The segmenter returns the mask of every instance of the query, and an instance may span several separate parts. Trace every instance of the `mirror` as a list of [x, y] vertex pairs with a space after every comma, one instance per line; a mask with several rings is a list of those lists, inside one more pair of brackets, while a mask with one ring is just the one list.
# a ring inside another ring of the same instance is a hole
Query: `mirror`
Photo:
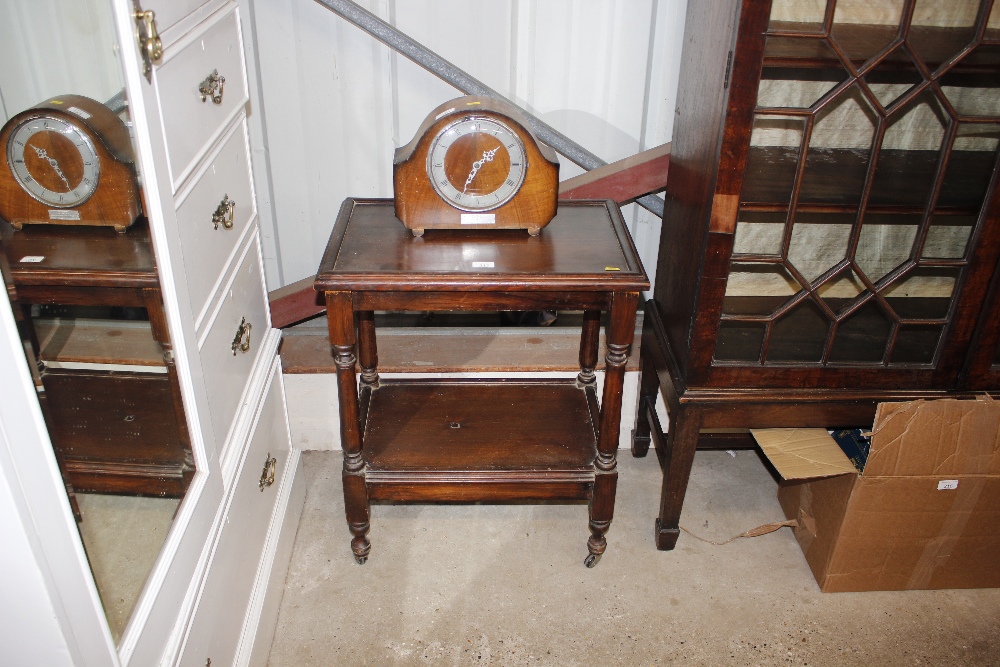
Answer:
[[[195, 469], [159, 291], [154, 256], [144, 218], [124, 229], [77, 224], [26, 224], [0, 219], [0, 238], [5, 281], [37, 387], [45, 419], [113, 637], [119, 643], [172, 523]], [[128, 111], [110, 6], [106, 0], [53, 0], [43, 3], [2, 3], [0, 10], [0, 125], [48, 99], [75, 94], [106, 104], [122, 120], [120, 136], [128, 148]], [[62, 124], [56, 133], [50, 126], [27, 130], [21, 163], [41, 190], [9, 181], [2, 195], [43, 201], [47, 193], [71, 195], [94, 173], [81, 166], [77, 171], [53, 158], [71, 128]], [[47, 203], [58, 212], [50, 221], [71, 222], [76, 208]], [[118, 197], [117, 190], [100, 188], [80, 198]], [[99, 178], [110, 178], [111, 159], [103, 158]], [[76, 107], [80, 118], [93, 115]], [[11, 159], [4, 141], [4, 160]]]

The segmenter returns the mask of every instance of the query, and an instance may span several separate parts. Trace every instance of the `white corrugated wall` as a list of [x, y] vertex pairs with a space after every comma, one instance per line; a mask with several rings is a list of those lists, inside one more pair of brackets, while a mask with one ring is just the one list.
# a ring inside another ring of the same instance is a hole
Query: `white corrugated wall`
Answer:
[[[261, 205], [266, 270], [269, 290], [314, 274], [341, 202], [346, 197], [391, 197], [391, 158], [396, 147], [409, 141], [429, 110], [461, 93], [312, 0], [238, 0], [256, 55], [250, 67], [262, 103], [251, 102], [250, 114]], [[518, 104], [609, 163], [670, 141], [686, 0], [356, 0], [362, 6]], [[121, 89], [107, 0], [40, 0], [30, 3], [5, 1], [0, 24], [0, 108], [5, 118], [52, 95], [73, 92], [105, 100]], [[633, 204], [623, 211], [651, 279], [654, 272], [660, 220]], [[562, 160], [561, 179], [582, 173], [580, 167]]]
[[[391, 165], [394, 148], [409, 141], [429, 110], [461, 93], [314, 1], [305, 0], [252, 0], [247, 7], [253, 13], [259, 83], [263, 102], [263, 126], [272, 183], [271, 221], [265, 220], [266, 265], [271, 289], [310, 276], [318, 265], [340, 205], [345, 197], [392, 197]], [[507, 97], [609, 163], [670, 141], [686, 0], [499, 0], [488, 2], [461, 0], [361, 0], [357, 3]], [[624, 213], [649, 274], [654, 271], [660, 220], [640, 207], [630, 204]], [[563, 159], [560, 178], [567, 179], [583, 170]]]

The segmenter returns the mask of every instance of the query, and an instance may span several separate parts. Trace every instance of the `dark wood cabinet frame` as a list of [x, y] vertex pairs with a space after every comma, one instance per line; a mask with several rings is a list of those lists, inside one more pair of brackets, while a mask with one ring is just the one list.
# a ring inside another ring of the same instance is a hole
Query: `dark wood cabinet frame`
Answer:
[[[640, 403], [633, 439], [633, 455], [643, 456], [654, 443], [664, 472], [655, 543], [660, 550], [672, 549], [677, 541], [680, 513], [696, 447], [753, 446], [751, 436], [701, 432], [705, 429], [746, 429], [758, 427], [863, 427], [871, 424], [877, 403], [967, 395], [998, 388], [997, 348], [1000, 337], [1000, 274], [996, 274], [1000, 245], [1000, 197], [995, 196], [1000, 175], [996, 151], [982, 155], [959, 154], [950, 143], [927, 165], [926, 157], [874, 146], [862, 165], [850, 150], [829, 149], [821, 153], [808, 143], [814, 117], [839, 93], [862, 82], [913, 70], [914, 84], [891, 111], [882, 107], [873, 135], [880, 139], [890, 116], [927, 90], [940, 97], [942, 84], [995, 88], [1000, 80], [1000, 30], [986, 30], [987, 2], [968, 31], [922, 26], [883, 27], [856, 25], [837, 31], [832, 6], [815, 26], [771, 21], [771, 3], [752, 0], [691, 3], [688, 9], [666, 204], [653, 298], [646, 303], [642, 337]], [[858, 299], [832, 308], [821, 300], [817, 287], [841, 275], [861, 275], [855, 260], [860, 226], [868, 213], [916, 215], [923, 235], [938, 210], [976, 220], [964, 257], [928, 260], [919, 252], [878, 280], [861, 279], [865, 287]], [[815, 216], [850, 216], [853, 237], [825, 273], [810, 281], [797, 274], [788, 257], [791, 227], [799, 211]], [[724, 311], [732, 262], [738, 259], [762, 266], [782, 266], [802, 287], [772, 311]], [[885, 286], [922, 266], [951, 270], [958, 276], [946, 314], [899, 316], [884, 295]], [[813, 303], [828, 321], [826, 337], [814, 362], [770, 360], [768, 346], [777, 322], [803, 303]], [[839, 328], [866, 304], [879, 307], [888, 327], [880, 360], [842, 362], [832, 353]], [[776, 256], [734, 254], [737, 217], [747, 211], [782, 211], [788, 209], [782, 249]], [[809, 108], [764, 108], [756, 106], [762, 78], [815, 79], [833, 68], [838, 72], [830, 92]], [[804, 146], [796, 149], [750, 146], [754, 119], [770, 114], [803, 117]], [[941, 331], [932, 359], [906, 364], [891, 357], [901, 325], [939, 327]], [[757, 360], [718, 358], [721, 324], [755, 323], [764, 331]], [[887, 173], [901, 167], [933, 179], [932, 188], [920, 192], [905, 178], [890, 178], [877, 194], [872, 186], [881, 164]], [[665, 434], [653, 408], [661, 390], [671, 422]], [[948, 172], [970, 176], [945, 189]], [[957, 119], [945, 127], [946, 140], [954, 135]], [[856, 189], [857, 201], [839, 197]], [[977, 187], [986, 197], [968, 200]], [[909, 56], [919, 42], [920, 58]]]

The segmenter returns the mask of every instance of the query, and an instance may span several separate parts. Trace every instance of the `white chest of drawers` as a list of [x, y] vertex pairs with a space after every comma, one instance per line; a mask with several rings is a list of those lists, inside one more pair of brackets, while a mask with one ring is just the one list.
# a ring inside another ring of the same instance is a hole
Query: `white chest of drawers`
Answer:
[[280, 332], [271, 328], [262, 264], [257, 197], [248, 139], [249, 86], [240, 8], [235, 1], [159, 0], [142, 4], [163, 19], [163, 55], [146, 76], [134, 35], [133, 2], [115, 0], [115, 13], [122, 50], [137, 156], [177, 362], [197, 471], [148, 588], [118, 651], [124, 665], [181, 664], [200, 665], [261, 664], [266, 660], [285, 568], [289, 542], [293, 538], [303, 498], [299, 452], [291, 448], [278, 351]]

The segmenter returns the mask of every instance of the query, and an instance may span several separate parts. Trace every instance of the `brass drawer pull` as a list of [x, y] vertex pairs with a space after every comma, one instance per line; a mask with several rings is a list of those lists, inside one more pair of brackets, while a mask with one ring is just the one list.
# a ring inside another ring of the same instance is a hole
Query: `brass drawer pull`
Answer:
[[224, 88], [225, 78], [226, 77], [219, 75], [217, 68], [199, 85], [199, 91], [201, 94], [201, 99], [204, 103], [210, 96], [215, 105], [222, 104]]
[[274, 482], [275, 478], [276, 458], [273, 457], [268, 453], [259, 482], [260, 491], [263, 492], [266, 487], [270, 487]]
[[150, 75], [152, 64], [159, 63], [163, 55], [162, 40], [158, 34], [155, 22], [155, 13], [151, 10], [142, 10], [136, 5], [136, 10], [133, 15], [137, 23], [141, 21], [141, 25], [137, 26], [137, 39], [144, 63], [144, 75]]
[[234, 225], [234, 213], [236, 202], [228, 197], [227, 193], [211, 217], [214, 224], [214, 229], [218, 230], [220, 223], [226, 229], [232, 229]]
[[242, 319], [232, 343], [231, 349], [235, 357], [238, 351], [245, 353], [250, 350], [250, 333], [252, 326], [244, 317]]

